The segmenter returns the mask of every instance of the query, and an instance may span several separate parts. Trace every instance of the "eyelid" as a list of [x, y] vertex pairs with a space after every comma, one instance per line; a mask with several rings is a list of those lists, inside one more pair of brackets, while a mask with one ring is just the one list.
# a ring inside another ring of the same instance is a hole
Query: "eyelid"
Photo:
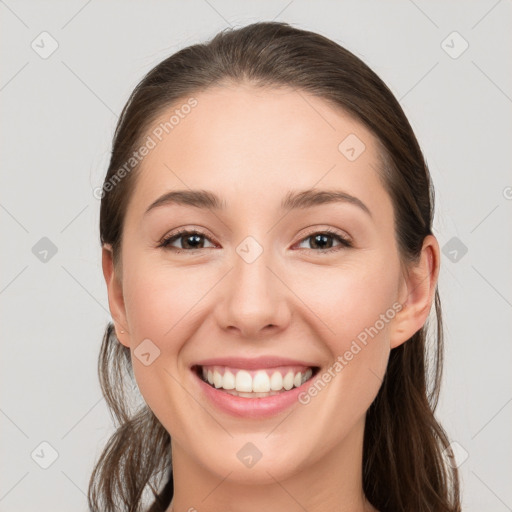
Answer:
[[296, 249], [299, 251], [304, 251], [318, 253], [325, 255], [331, 254], [342, 249], [349, 249], [355, 247], [352, 238], [346, 233], [334, 228], [328, 227], [321, 228], [323, 227], [316, 226], [314, 227], [306, 233], [302, 235], [298, 242], [296, 242], [293, 246], [303, 243], [306, 240], [316, 234], [328, 234], [339, 240], [341, 246], [333, 247], [321, 250], [302, 248]]
[[335, 228], [329, 227], [314, 226], [314, 228], [308, 229], [306, 233], [301, 235], [299, 242], [303, 241], [306, 238], [315, 234], [319, 234], [328, 233], [335, 236], [339, 237], [347, 242], [353, 243], [352, 237], [345, 232], [341, 230]]
[[[303, 242], [315, 234], [328, 234], [339, 240], [341, 245], [337, 247], [317, 250], [304, 248], [296, 249], [299, 251], [311, 251], [326, 254], [345, 248], [353, 248], [353, 243], [352, 238], [346, 233], [331, 227], [325, 227], [317, 226], [310, 229], [305, 233], [301, 237], [292, 247]], [[158, 243], [157, 248], [169, 249], [176, 253], [185, 252], [194, 252], [203, 249], [211, 249], [209, 247], [186, 249], [169, 246], [170, 244], [186, 235], [196, 234], [204, 237], [214, 244], [219, 245], [217, 241], [202, 229], [193, 227], [184, 227], [182, 228], [177, 228], [164, 236]]]
[[[177, 228], [169, 233], [163, 236], [158, 243], [158, 247], [167, 248], [167, 244], [169, 244], [180, 238], [190, 234], [195, 234], [203, 236], [211, 242], [217, 245], [219, 245], [215, 238], [208, 234], [203, 229], [190, 226], [191, 227], [187, 227]], [[191, 252], [195, 250], [199, 250], [203, 248], [193, 249], [179, 249], [173, 247], [172, 249], [178, 252], [180, 251]]]

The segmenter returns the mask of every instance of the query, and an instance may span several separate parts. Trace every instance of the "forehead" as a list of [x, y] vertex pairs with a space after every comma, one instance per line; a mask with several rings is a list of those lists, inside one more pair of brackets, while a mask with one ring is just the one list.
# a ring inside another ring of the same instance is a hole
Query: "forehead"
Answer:
[[[148, 201], [168, 190], [194, 188], [211, 190], [226, 198], [226, 202], [259, 202], [260, 208], [274, 201], [280, 202], [284, 193], [291, 189], [324, 188], [343, 188], [367, 203], [378, 197], [389, 203], [378, 175], [379, 162], [378, 147], [374, 136], [364, 125], [342, 109], [334, 107], [321, 98], [288, 87], [260, 88], [248, 85], [215, 87], [194, 95], [195, 107], [183, 108], [191, 103], [188, 96], [161, 112], [145, 135], [154, 141], [154, 147], [141, 162], [135, 195], [147, 206]], [[389, 204], [383, 204], [381, 208], [389, 208]]]

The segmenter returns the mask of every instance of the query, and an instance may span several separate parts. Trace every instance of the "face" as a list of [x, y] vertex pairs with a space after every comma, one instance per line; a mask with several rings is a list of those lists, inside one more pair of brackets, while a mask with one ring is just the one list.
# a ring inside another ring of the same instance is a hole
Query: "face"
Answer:
[[[122, 343], [131, 348], [135, 376], [144, 399], [170, 434], [175, 449], [220, 479], [231, 471], [231, 479], [269, 481], [269, 472], [279, 480], [316, 463], [354, 440], [362, 431], [366, 412], [379, 390], [391, 348], [404, 341], [422, 325], [404, 325], [402, 306], [408, 296], [394, 233], [393, 205], [380, 179], [376, 139], [362, 124], [316, 97], [286, 88], [256, 89], [249, 86], [217, 87], [196, 95], [197, 105], [162, 138], [143, 160], [126, 215], [123, 235], [119, 301], [108, 291], [113, 316], [125, 333], [116, 332]], [[192, 205], [191, 192], [201, 190], [217, 196], [219, 204]], [[236, 385], [243, 394], [251, 387], [265, 394], [254, 399], [218, 388]], [[185, 203], [178, 197], [154, 204], [162, 195], [178, 191], [190, 193]], [[171, 107], [153, 125], [167, 121], [178, 106]], [[212, 386], [200, 378], [204, 369], [215, 380]], [[290, 371], [296, 387], [286, 390], [291, 381]], [[251, 467], [250, 457], [261, 459]]]

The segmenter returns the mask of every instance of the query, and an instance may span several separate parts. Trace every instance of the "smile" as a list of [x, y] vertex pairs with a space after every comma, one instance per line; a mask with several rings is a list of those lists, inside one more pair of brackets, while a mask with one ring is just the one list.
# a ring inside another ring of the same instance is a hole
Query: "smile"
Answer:
[[293, 406], [300, 406], [299, 395], [306, 390], [320, 370], [320, 366], [315, 366], [305, 361], [299, 361], [277, 357], [261, 357], [251, 359], [236, 357], [203, 360], [190, 367], [200, 394], [209, 406], [222, 413], [246, 419], [269, 418], [284, 411]]
[[239, 396], [247, 398], [262, 398], [285, 392], [298, 387], [307, 382], [316, 373], [317, 367], [294, 366], [296, 367], [286, 366], [252, 370], [215, 365], [211, 366], [201, 366], [197, 365], [195, 369], [198, 375], [204, 382], [217, 389], [225, 391], [234, 396]]

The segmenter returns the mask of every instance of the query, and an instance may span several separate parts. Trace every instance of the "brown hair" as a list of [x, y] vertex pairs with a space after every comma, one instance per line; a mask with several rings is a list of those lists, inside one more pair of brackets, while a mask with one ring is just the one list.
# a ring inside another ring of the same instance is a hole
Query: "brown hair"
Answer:
[[[380, 176], [394, 204], [395, 230], [402, 263], [414, 261], [420, 256], [423, 240], [432, 230], [434, 195], [428, 168], [412, 129], [399, 103], [381, 79], [355, 55], [324, 36], [277, 22], [259, 22], [237, 29], [229, 29], [218, 34], [211, 41], [182, 49], [153, 68], [135, 88], [122, 112], [115, 132], [110, 163], [105, 180], [100, 212], [100, 236], [102, 244], [111, 244], [117, 271], [121, 268], [121, 240], [127, 204], [135, 186], [138, 165], [110, 189], [106, 188], [143, 139], [149, 126], [163, 110], [214, 85], [247, 83], [264, 87], [288, 86], [314, 95], [354, 116], [374, 134], [380, 147]], [[376, 398], [367, 411], [363, 453], [363, 489], [368, 500], [380, 511], [451, 512], [460, 511], [458, 470], [446, 462], [445, 455], [453, 457], [446, 434], [434, 415], [439, 395], [442, 369], [443, 337], [440, 300], [436, 287], [434, 332], [429, 343], [427, 336], [428, 323], [403, 344], [391, 350], [386, 375]], [[128, 390], [134, 383], [129, 349], [116, 340], [113, 324], [109, 322], [103, 340], [98, 365], [101, 386], [107, 402], [119, 426], [102, 453], [90, 478], [88, 499], [91, 510], [104, 512], [141, 510], [144, 492], [150, 489], [155, 499], [150, 511], [166, 511], [173, 495], [170, 436], [146, 404], [132, 413], [128, 406]]]

